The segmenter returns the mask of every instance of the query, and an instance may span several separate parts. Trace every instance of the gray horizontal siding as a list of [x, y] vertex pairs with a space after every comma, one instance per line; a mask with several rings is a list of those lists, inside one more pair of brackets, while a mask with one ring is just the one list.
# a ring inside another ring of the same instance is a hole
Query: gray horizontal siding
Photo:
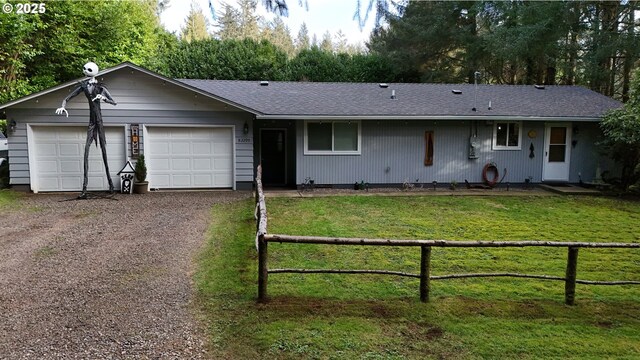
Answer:
[[[123, 70], [106, 75], [103, 80], [118, 105], [114, 106], [103, 104], [102, 109], [104, 125], [126, 125], [127, 156], [131, 157], [130, 130], [129, 124], [140, 124], [140, 151], [144, 154], [144, 143], [142, 126], [164, 125], [173, 126], [201, 126], [214, 125], [235, 126], [235, 137], [252, 137], [252, 131], [247, 135], [243, 134], [244, 122], [253, 127], [253, 115], [187, 90], [140, 73]], [[6, 110], [7, 118], [15, 120], [17, 124], [16, 130], [9, 137], [10, 149], [9, 153], [11, 173], [11, 184], [29, 184], [27, 124], [34, 126], [41, 125], [76, 125], [87, 126], [89, 115], [87, 100], [82, 94], [68, 102], [66, 107], [69, 113], [68, 117], [55, 114], [55, 110], [74, 87], [72, 86], [16, 105]], [[236, 144], [236, 182], [249, 182], [253, 180], [253, 171], [246, 172], [246, 164], [253, 164], [253, 144]]]
[[[318, 184], [349, 184], [362, 181], [377, 184], [411, 182], [430, 183], [434, 181], [441, 183], [449, 183], [453, 181], [478, 183], [482, 182], [482, 168], [489, 162], [495, 162], [502, 178], [506, 167], [504, 182], [521, 183], [530, 178], [534, 182], [541, 182], [544, 156], [544, 136], [545, 124], [541, 122], [523, 122], [521, 150], [492, 150], [493, 125], [483, 121], [478, 122], [477, 130], [479, 147], [477, 154], [479, 159], [468, 159], [468, 146], [471, 133], [471, 123], [467, 121], [362, 121], [362, 148], [361, 155], [304, 155], [304, 124], [300, 121], [297, 127], [297, 162], [296, 181], [299, 185], [307, 177], [311, 177]], [[586, 164], [589, 160], [585, 153], [593, 148], [594, 135], [585, 130], [582, 141], [584, 144], [572, 154], [572, 165], [581, 163]], [[432, 166], [424, 166], [425, 144], [424, 131], [434, 131], [434, 161]], [[535, 138], [531, 139], [526, 135], [531, 130], [538, 132]], [[531, 143], [534, 147], [534, 158], [529, 157]], [[571, 181], [577, 181], [577, 172], [574, 178], [573, 169]], [[583, 170], [583, 180], [588, 181], [588, 177]]]

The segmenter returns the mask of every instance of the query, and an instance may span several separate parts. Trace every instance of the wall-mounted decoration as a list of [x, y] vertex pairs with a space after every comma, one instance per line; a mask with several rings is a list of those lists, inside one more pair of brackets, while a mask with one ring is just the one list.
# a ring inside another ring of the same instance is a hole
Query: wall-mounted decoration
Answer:
[[477, 159], [478, 157], [477, 151], [479, 144], [478, 146], [477, 136], [473, 135], [475, 136], [470, 137], [469, 142], [469, 149], [468, 158], [471, 159]]
[[529, 149], [530, 151], [529, 158], [533, 158], [535, 157], [534, 150], [535, 150], [534, 145], [535, 144], [531, 143]]
[[130, 125], [131, 135], [131, 151], [132, 157], [137, 158], [139, 154], [139, 125], [137, 124], [132, 124]]
[[432, 131], [425, 131], [425, 144], [426, 142], [425, 151], [425, 155], [424, 164], [425, 166], [429, 166], [433, 165], [434, 149], [434, 132]]
[[528, 131], [528, 137], [532, 139], [537, 137], [537, 131], [533, 129]]

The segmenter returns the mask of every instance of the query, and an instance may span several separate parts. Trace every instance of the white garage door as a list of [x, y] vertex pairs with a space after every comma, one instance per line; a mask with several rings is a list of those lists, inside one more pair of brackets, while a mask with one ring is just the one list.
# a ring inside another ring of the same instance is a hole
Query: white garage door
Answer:
[[145, 142], [145, 153], [147, 164], [150, 188], [168, 189], [177, 188], [229, 188], [233, 186], [233, 138], [231, 128], [186, 128], [148, 127], [147, 132], [147, 138]]
[[[32, 191], [78, 191], [82, 190], [84, 148], [86, 140], [87, 127], [50, 127], [42, 126], [32, 128], [33, 140], [31, 149], [34, 153], [32, 158], [35, 163], [30, 167], [35, 173], [35, 182], [32, 186]], [[126, 162], [124, 129], [120, 127], [105, 127], [108, 163], [111, 175], [115, 188], [119, 190], [119, 177], [117, 173]], [[108, 190], [108, 183], [105, 172], [100, 148], [92, 144], [89, 155], [88, 190]]]

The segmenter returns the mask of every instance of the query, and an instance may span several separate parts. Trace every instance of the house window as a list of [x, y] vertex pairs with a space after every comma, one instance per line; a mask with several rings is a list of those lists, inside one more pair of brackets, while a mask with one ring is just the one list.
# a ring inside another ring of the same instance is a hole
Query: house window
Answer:
[[522, 129], [521, 122], [495, 122], [494, 126], [493, 141], [493, 150], [521, 150], [521, 137]]
[[346, 155], [360, 154], [360, 121], [323, 121], [321, 122], [309, 121], [305, 123], [305, 154], [348, 154]]

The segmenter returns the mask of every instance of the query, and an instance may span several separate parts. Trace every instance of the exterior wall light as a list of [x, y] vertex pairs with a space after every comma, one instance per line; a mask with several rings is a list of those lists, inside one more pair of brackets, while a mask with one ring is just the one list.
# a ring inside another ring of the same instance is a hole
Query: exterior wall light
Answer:
[[243, 132], [246, 136], [249, 132], [249, 126], [247, 122], [245, 122], [243, 128]]
[[17, 124], [15, 120], [14, 119], [10, 119], [12, 120], [9, 123], [9, 130], [12, 132], [14, 132], [16, 129]]

